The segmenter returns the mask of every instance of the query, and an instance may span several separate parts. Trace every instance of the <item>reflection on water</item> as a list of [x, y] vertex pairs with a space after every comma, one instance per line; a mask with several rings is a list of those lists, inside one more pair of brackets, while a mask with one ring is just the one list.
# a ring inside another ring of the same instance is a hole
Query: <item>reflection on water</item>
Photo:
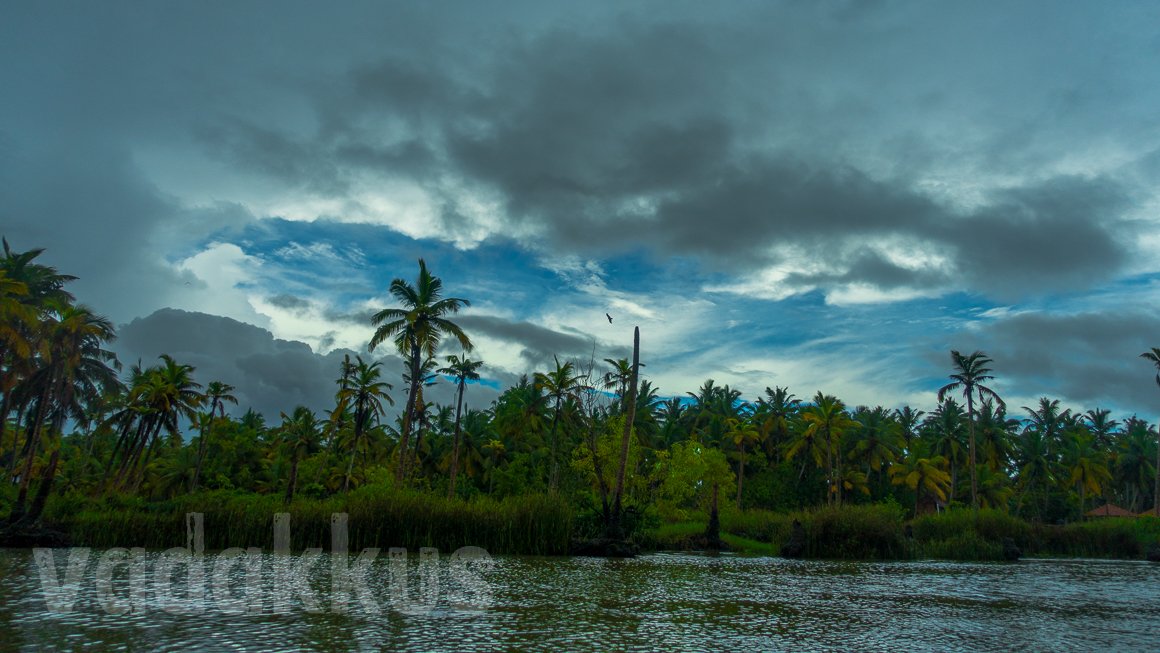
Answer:
[[[1156, 650], [1160, 645], [1160, 565], [1139, 562], [1075, 560], [1031, 560], [1012, 565], [928, 562], [868, 563], [795, 561], [767, 558], [657, 554], [630, 560], [498, 557], [486, 568], [475, 567], [474, 578], [484, 584], [465, 589], [446, 558], [425, 569], [416, 555], [405, 561], [375, 560], [365, 577], [372, 594], [361, 604], [352, 593], [348, 614], [331, 612], [325, 596], [332, 580], [327, 555], [309, 569], [311, 587], [323, 597], [322, 612], [307, 612], [306, 603], [296, 597], [285, 614], [276, 614], [268, 601], [259, 614], [223, 613], [208, 590], [201, 614], [172, 614], [143, 593], [137, 610], [112, 615], [102, 608], [94, 551], [72, 613], [50, 612], [31, 551], [0, 549], [0, 648], [7, 650], [221, 650], [249, 651], [296, 650], [487, 651], [516, 649], [738, 651], [761, 650], [1095, 650]], [[112, 577], [111, 592], [127, 605], [135, 596], [125, 563]], [[243, 592], [243, 565], [235, 565], [222, 577], [235, 598]], [[56, 564], [63, 577], [66, 555], [56, 553]], [[263, 554], [260, 562], [272, 570], [275, 556]], [[278, 579], [267, 577], [265, 591], [277, 590]], [[144, 562], [155, 563], [160, 554], [150, 552]]]

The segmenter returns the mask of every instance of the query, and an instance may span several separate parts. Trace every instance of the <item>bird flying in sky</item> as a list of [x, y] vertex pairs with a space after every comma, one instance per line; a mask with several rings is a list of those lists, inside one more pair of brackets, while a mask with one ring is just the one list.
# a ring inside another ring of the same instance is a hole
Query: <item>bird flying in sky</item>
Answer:
[[606, 316], [610, 324], [613, 322], [613, 319], [611, 315], [607, 313], [606, 312]]

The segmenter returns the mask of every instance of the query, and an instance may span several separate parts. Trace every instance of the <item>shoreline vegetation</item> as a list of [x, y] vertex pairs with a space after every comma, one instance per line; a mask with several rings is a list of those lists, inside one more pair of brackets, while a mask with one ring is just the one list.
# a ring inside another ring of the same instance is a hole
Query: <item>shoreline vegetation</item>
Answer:
[[[328, 499], [301, 499], [287, 506], [277, 497], [214, 490], [155, 503], [132, 499], [121, 502], [78, 499], [57, 502], [45, 516], [45, 528], [65, 535], [68, 545], [98, 548], [139, 546], [148, 549], [163, 549], [186, 544], [186, 512], [205, 513], [205, 545], [209, 551], [237, 547], [273, 548], [272, 516], [279, 511], [291, 514], [291, 550], [329, 546], [331, 513], [348, 513], [351, 549], [399, 546], [412, 551], [431, 546], [446, 554], [464, 546], [479, 546], [495, 554], [532, 555], [569, 555], [583, 544], [583, 525], [575, 517], [573, 507], [557, 497], [534, 495], [504, 498], [449, 499], [419, 492], [368, 486]], [[766, 510], [724, 511], [721, 518], [721, 550], [742, 554], [785, 557], [783, 547], [791, 541], [795, 520], [802, 525], [804, 548], [797, 556], [805, 559], [1007, 561], [1002, 542], [1009, 538], [1025, 557], [1144, 559], [1160, 539], [1160, 519], [1111, 517], [1059, 525], [1028, 522], [998, 510], [960, 508], [910, 519], [897, 503], [812, 508], [783, 514]], [[699, 512], [680, 522], [655, 523], [637, 528], [630, 542], [639, 552], [705, 552], [707, 515]]]
[[[109, 347], [116, 337], [114, 326], [67, 292], [73, 278], [37, 261], [43, 250], [15, 251], [5, 241], [0, 266], [0, 546], [56, 545], [167, 548], [185, 543], [185, 513], [204, 513], [206, 548], [271, 547], [273, 514], [290, 512], [292, 548], [328, 547], [331, 513], [349, 514], [350, 546], [454, 549], [476, 545], [494, 554], [630, 556], [638, 551], [701, 550], [822, 559], [895, 560], [1010, 560], [1020, 555], [1160, 559], [1160, 516], [1148, 516], [1160, 494], [1160, 450], [1156, 426], [1134, 415], [1114, 420], [1107, 409], [1072, 410], [1045, 396], [1034, 406], [1011, 410], [992, 387], [995, 363], [983, 352], [950, 352], [949, 383], [932, 393], [933, 409], [851, 406], [821, 390], [804, 399], [779, 386], [748, 402], [738, 390], [710, 379], [694, 392], [666, 394], [642, 376], [639, 329], [635, 329], [632, 358], [563, 358], [505, 388], [487, 407], [475, 404], [474, 390], [488, 370], [454, 316], [470, 301], [444, 295], [442, 281], [420, 260], [416, 279], [394, 278], [388, 291], [395, 304], [373, 314], [365, 352], [346, 355], [335, 373], [333, 404], [322, 412], [296, 405], [272, 420], [238, 403], [244, 392], [223, 379], [199, 379], [195, 367], [167, 355], [125, 369]], [[449, 406], [428, 401], [433, 384], [449, 384], [455, 395]], [[389, 348], [405, 361], [392, 371], [373, 358], [377, 347]], [[1141, 355], [1160, 370], [1160, 348]], [[1085, 517], [1097, 507], [1126, 517]]]

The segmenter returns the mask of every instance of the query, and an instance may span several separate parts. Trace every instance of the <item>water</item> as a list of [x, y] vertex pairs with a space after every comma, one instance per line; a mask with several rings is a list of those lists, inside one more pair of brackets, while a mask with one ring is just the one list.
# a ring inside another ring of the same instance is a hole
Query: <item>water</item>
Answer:
[[[268, 553], [250, 560], [261, 565], [261, 574], [246, 576], [244, 564], [220, 567], [222, 585], [214, 586], [213, 564], [207, 565], [206, 590], [190, 599], [184, 566], [170, 577], [180, 596], [168, 603], [156, 590], [158, 552], [139, 558], [141, 574], [130, 580], [129, 563], [116, 567], [107, 586], [126, 613], [114, 614], [102, 607], [97, 562], [103, 552], [92, 551], [71, 612], [50, 611], [32, 552], [0, 549], [0, 650], [156, 650], [271, 651], [321, 650], [460, 651], [530, 650], [717, 651], [819, 650], [1045, 651], [1160, 650], [1160, 565], [1131, 561], [1029, 560], [1014, 564], [921, 562], [875, 563], [792, 561], [770, 558], [657, 554], [630, 560], [502, 557], [464, 567], [431, 558], [388, 561], [384, 554], [366, 569], [364, 602], [349, 593], [347, 613], [335, 613], [331, 588], [330, 560], [322, 554], [307, 573], [317, 613], [299, 595], [290, 599], [286, 614], [274, 613], [276, 596], [288, 585], [273, 572], [280, 559]], [[241, 614], [246, 578], [263, 580], [252, 588], [259, 614]], [[56, 552], [57, 572], [64, 574], [67, 552]]]

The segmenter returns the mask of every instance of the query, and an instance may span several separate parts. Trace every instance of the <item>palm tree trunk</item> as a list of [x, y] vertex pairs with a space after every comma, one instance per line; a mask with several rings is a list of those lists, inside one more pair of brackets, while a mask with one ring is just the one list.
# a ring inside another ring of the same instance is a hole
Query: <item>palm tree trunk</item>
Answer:
[[[20, 431], [20, 425], [27, 417], [26, 413], [30, 402], [27, 399], [20, 402], [14, 422], [13, 441], [13, 447], [12, 454], [9, 459], [7, 470], [8, 477], [12, 477], [15, 472], [19, 457], [18, 449], [17, 445], [19, 441]], [[29, 431], [28, 425], [26, 423], [23, 432], [27, 443], [27, 438]]]
[[453, 441], [453, 447], [448, 494], [449, 499], [455, 496], [459, 457], [461, 430], [461, 414], [465, 385], [465, 378], [460, 378], [459, 385], [456, 412], [454, 436]]
[[826, 502], [827, 506], [832, 505], [834, 501], [834, 495], [835, 489], [834, 484], [835, 480], [834, 473], [834, 458], [833, 445], [827, 429], [826, 436], [827, 468], [827, 473], [828, 481]]
[[42, 474], [40, 485], [29, 510], [24, 520], [30, 522], [35, 522], [42, 513], [51, 490], [55, 477], [61, 450], [63, 444], [58, 437], [58, 445], [52, 452], [48, 465]]
[[348, 491], [350, 487], [351, 478], [353, 473], [353, 468], [358, 449], [358, 445], [360, 437], [358, 433], [355, 433], [354, 439], [350, 458], [344, 479], [342, 491], [344, 493]]
[[14, 523], [24, 517], [26, 504], [32, 475], [32, 468], [40, 438], [40, 432], [42, 428], [49, 401], [50, 392], [54, 384], [51, 380], [45, 386], [40, 399], [31, 429], [27, 433], [26, 446], [27, 452], [22, 470], [17, 500], [14, 504], [10, 514], [10, 521]]
[[1156, 469], [1155, 467], [1156, 474], [1153, 499], [1154, 505], [1153, 511], [1155, 516], [1160, 518], [1160, 430], [1158, 430], [1157, 452]]
[[[11, 390], [5, 392], [0, 400], [0, 452], [4, 451], [4, 438], [7, 428], [7, 417], [11, 409]], [[17, 439], [16, 433], [16, 429], [13, 429], [13, 448], [12, 455], [15, 456], [16, 443]]]
[[745, 471], [745, 451], [744, 444], [743, 441], [740, 445], [740, 452], [741, 454], [739, 466], [738, 483], [736, 503], [737, 510], [741, 510], [742, 506], [742, 498], [743, 483]]
[[399, 453], [396, 470], [396, 483], [401, 486], [405, 477], [405, 468], [407, 456], [408, 442], [415, 413], [415, 408], [419, 386], [422, 381], [420, 377], [420, 348], [416, 340], [412, 343], [411, 360], [411, 379], [407, 402], [404, 409], [402, 429], [400, 434]]
[[285, 505], [289, 505], [292, 501], [296, 488], [296, 484], [299, 461], [297, 447], [295, 447], [292, 457], [292, 462], [287, 489], [284, 501]]
[[211, 410], [210, 422], [203, 431], [199, 440], [198, 455], [193, 477], [191, 481], [190, 488], [190, 492], [196, 492], [199, 485], [199, 480], [207, 448], [207, 442], [212, 426], [213, 419]]
[[979, 506], [978, 501], [978, 496], [976, 466], [976, 453], [975, 422], [973, 406], [973, 393], [967, 393], [968, 413], [969, 440], [968, 444], [969, 452], [969, 469], [971, 481], [971, 495], [972, 509], [977, 512]]
[[[219, 399], [215, 396], [211, 404], [209, 414], [209, 421], [206, 428], [202, 432], [199, 444], [198, 456], [193, 478], [191, 484], [191, 492], [198, 490], [199, 480], [207, 448], [207, 443], [209, 434], [212, 430], [215, 417], [214, 415], [219, 403]], [[222, 405], [222, 412], [224, 418], [224, 405]]]
[[627, 400], [627, 413], [622, 438], [618, 469], [614, 494], [611, 520], [609, 526], [609, 536], [615, 539], [624, 539], [621, 525], [622, 499], [630, 441], [636, 409], [636, 398], [639, 374], [639, 348], [640, 340], [639, 327], [634, 327], [634, 342], [632, 372]]
[[553, 420], [550, 435], [550, 455], [549, 492], [553, 495], [557, 494], [558, 480], [558, 446], [557, 433], [558, 425], [561, 409], [561, 398], [557, 396]]

